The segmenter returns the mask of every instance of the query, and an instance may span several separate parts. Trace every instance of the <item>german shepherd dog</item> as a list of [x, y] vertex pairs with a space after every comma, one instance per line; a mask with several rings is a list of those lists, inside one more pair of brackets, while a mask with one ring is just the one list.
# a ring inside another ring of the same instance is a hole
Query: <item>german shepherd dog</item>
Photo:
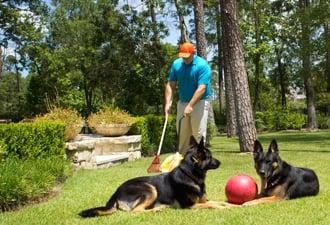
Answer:
[[230, 207], [228, 203], [222, 202], [208, 201], [206, 196], [205, 185], [206, 172], [211, 169], [217, 169], [220, 165], [220, 161], [212, 157], [211, 153], [208, 149], [204, 147], [203, 137], [199, 144], [191, 137], [190, 142], [190, 146], [179, 166], [169, 173], [152, 176], [139, 177], [128, 180], [118, 187], [105, 206], [85, 210], [78, 214], [82, 217], [92, 217], [112, 214], [117, 210], [137, 212], [144, 211], [157, 211], [165, 207], [192, 208], [225, 208]]
[[273, 202], [297, 198], [307, 196], [313, 196], [318, 194], [319, 190], [319, 182], [317, 176], [313, 170], [305, 168], [300, 168], [292, 166], [280, 158], [278, 146], [275, 138], [270, 144], [268, 152], [264, 152], [261, 144], [257, 139], [254, 144], [254, 159], [256, 172], [261, 177], [261, 191], [257, 199], [243, 204], [244, 205], [253, 205], [263, 203]]

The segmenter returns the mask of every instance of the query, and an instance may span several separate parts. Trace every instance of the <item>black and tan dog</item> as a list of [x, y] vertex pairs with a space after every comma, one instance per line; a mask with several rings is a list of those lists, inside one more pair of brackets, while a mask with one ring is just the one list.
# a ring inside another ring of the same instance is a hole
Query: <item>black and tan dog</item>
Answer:
[[252, 205], [290, 199], [298, 198], [300, 197], [317, 195], [319, 191], [319, 181], [314, 171], [310, 169], [291, 166], [280, 158], [278, 147], [276, 140], [271, 141], [268, 151], [264, 152], [261, 144], [257, 139], [254, 144], [254, 159], [256, 171], [261, 179], [261, 190], [257, 199], [243, 204], [244, 205]]
[[142, 211], [156, 211], [169, 206], [181, 208], [225, 208], [230, 206], [230, 204], [223, 202], [208, 201], [206, 197], [205, 184], [206, 172], [211, 169], [215, 169], [219, 167], [220, 161], [212, 157], [211, 153], [204, 145], [203, 138], [198, 145], [193, 137], [190, 139], [190, 146], [179, 166], [169, 173], [162, 174], [154, 176], [142, 177], [133, 178], [123, 183], [111, 197], [106, 206], [89, 209], [82, 211], [79, 215], [83, 217], [91, 217], [111, 214], [118, 210], [137, 212]]

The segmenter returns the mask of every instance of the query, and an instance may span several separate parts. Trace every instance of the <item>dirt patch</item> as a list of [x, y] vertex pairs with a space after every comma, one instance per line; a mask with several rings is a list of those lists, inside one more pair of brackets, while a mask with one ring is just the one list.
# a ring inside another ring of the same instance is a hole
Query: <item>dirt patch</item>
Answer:
[[31, 198], [29, 198], [20, 202], [13, 202], [12, 204], [0, 205], [0, 212], [15, 211], [19, 210], [24, 207], [29, 205], [36, 204], [40, 203], [45, 202], [54, 197], [60, 192], [61, 188], [61, 184], [59, 184], [54, 187], [48, 192], [39, 196]]

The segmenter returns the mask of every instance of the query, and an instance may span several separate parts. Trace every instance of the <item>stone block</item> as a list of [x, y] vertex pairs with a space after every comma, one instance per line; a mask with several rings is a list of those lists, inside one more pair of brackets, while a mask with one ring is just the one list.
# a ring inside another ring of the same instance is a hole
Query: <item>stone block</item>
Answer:
[[132, 151], [134, 152], [129, 152], [129, 156], [128, 161], [134, 161], [141, 158], [141, 151]]

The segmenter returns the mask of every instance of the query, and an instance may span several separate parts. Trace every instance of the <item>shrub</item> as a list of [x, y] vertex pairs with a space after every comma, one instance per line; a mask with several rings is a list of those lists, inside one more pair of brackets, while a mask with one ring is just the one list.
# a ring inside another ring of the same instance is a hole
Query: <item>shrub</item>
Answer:
[[6, 146], [4, 140], [1, 140], [0, 138], [0, 163], [5, 159], [7, 155]]
[[[150, 156], [151, 155], [155, 155], [157, 152], [162, 133], [163, 127], [165, 120], [165, 116], [147, 115], [146, 116], [136, 117], [135, 122], [129, 132], [129, 134], [140, 134], [142, 137], [142, 154]], [[166, 153], [173, 152], [177, 151], [178, 147], [177, 145], [178, 139], [176, 131], [176, 116], [169, 116], [162, 147], [161, 153]], [[208, 124], [207, 133], [208, 131], [208, 140], [211, 140], [212, 137], [217, 134], [217, 128]]]
[[214, 118], [216, 126], [217, 126], [218, 130], [220, 130], [224, 131], [226, 126], [227, 120], [226, 116], [226, 112], [222, 111], [220, 111], [219, 104], [218, 102], [214, 103], [213, 104]]
[[0, 125], [0, 211], [8, 210], [27, 203], [31, 200], [35, 201], [46, 195], [55, 184], [66, 178], [70, 169], [70, 163], [65, 160], [64, 139], [65, 124], [58, 122], [50, 122], [40, 121], [33, 123], [26, 123], [8, 124]]
[[[142, 155], [153, 155], [157, 153], [158, 148], [164, 123], [165, 118], [162, 116], [149, 115], [145, 116], [136, 118], [135, 122], [129, 132], [131, 134], [140, 134], [142, 137]], [[171, 152], [175, 151], [177, 139], [176, 134], [175, 116], [169, 116], [166, 132], [164, 138], [162, 149], [162, 153]]]
[[145, 117], [136, 117], [135, 120], [135, 122], [131, 128], [129, 132], [129, 134], [141, 135], [142, 154], [145, 155], [150, 155], [154, 152], [149, 152], [150, 149], [151, 151], [154, 147], [150, 141], [149, 134], [149, 132], [147, 120]]
[[105, 136], [121, 136], [126, 134], [129, 130], [131, 126], [134, 122], [134, 118], [129, 114], [125, 111], [118, 108], [112, 107], [106, 107], [95, 113], [92, 113], [88, 118], [88, 125], [91, 130], [95, 133]]
[[266, 122], [264, 118], [264, 113], [262, 112], [256, 112], [255, 117], [255, 125], [257, 130], [259, 131], [263, 131], [268, 129], [270, 128], [267, 128]]
[[299, 113], [287, 111], [267, 111], [265, 112], [256, 112], [255, 119], [255, 121], [256, 127], [258, 131], [267, 130], [277, 130], [296, 129], [302, 129], [306, 122], [305, 120], [305, 116]]
[[214, 136], [218, 135], [218, 130], [217, 126], [211, 123], [208, 123], [207, 126], [206, 142], [206, 146], [209, 147], [211, 146], [211, 142], [210, 144], [211, 141]]
[[66, 125], [65, 134], [65, 139], [68, 141], [72, 140], [78, 135], [81, 130], [84, 123], [84, 121], [77, 111], [71, 109], [55, 108], [49, 112], [41, 116], [39, 116], [34, 120], [39, 121], [55, 121], [62, 122]]
[[88, 118], [88, 124], [91, 128], [92, 127], [96, 125], [109, 124], [113, 123], [122, 124], [128, 124], [130, 125], [134, 123], [134, 119], [130, 114], [123, 110], [116, 107], [108, 106], [95, 113], [92, 113]]
[[330, 127], [330, 117], [325, 116], [321, 115], [317, 115], [317, 120], [318, 128], [321, 129], [329, 129]]
[[35, 201], [48, 194], [53, 186], [64, 180], [71, 172], [70, 163], [64, 160], [63, 157], [53, 156], [53, 157], [34, 159], [21, 160], [16, 157], [10, 157], [0, 164], [0, 211], [5, 211], [25, 204], [31, 200]]
[[[155, 150], [157, 151], [161, 137], [165, 120], [165, 117], [161, 116], [147, 115], [146, 117], [148, 125], [149, 134], [150, 142], [156, 145], [157, 147]], [[176, 129], [175, 122], [175, 117], [169, 117], [165, 133], [163, 144], [163, 151], [161, 152], [169, 152], [169, 150], [173, 150], [175, 148], [177, 136], [175, 130]]]
[[64, 134], [65, 126], [63, 123], [55, 122], [37, 122], [33, 123], [24, 123], [10, 124], [0, 125], [0, 142], [2, 154], [4, 156], [11, 156], [21, 158], [19, 159], [37, 158], [53, 156], [65, 156], [64, 143]]
[[[163, 146], [164, 146], [162, 152], [165, 153], [174, 152], [178, 150], [178, 140], [176, 128], [176, 116], [169, 116], [168, 120], [167, 129], [165, 134]], [[160, 137], [159, 135], [157, 142], [158, 143], [159, 143], [161, 135]], [[162, 126], [160, 128], [161, 130], [159, 131], [162, 131], [163, 125], [162, 123]], [[163, 121], [161, 122], [164, 123], [165, 118], [163, 117]]]
[[292, 129], [299, 130], [303, 128], [306, 123], [306, 119], [304, 115], [299, 113], [293, 112], [285, 112], [283, 116], [287, 118], [286, 123], [287, 121], [287, 129]]

